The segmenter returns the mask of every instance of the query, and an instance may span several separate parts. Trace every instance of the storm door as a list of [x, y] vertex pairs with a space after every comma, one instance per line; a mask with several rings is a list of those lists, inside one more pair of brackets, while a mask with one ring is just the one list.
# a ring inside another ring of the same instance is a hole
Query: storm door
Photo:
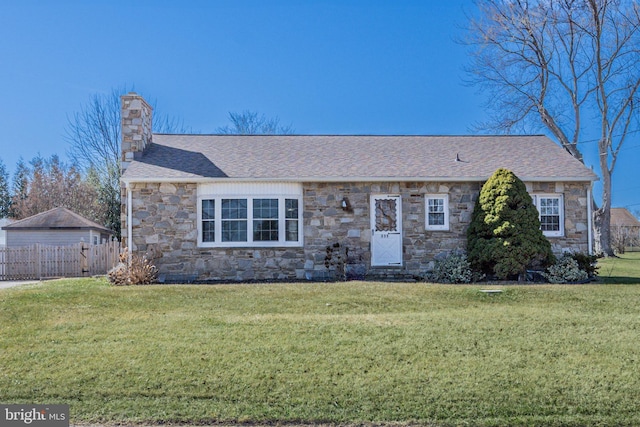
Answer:
[[402, 222], [401, 199], [400, 195], [371, 195], [371, 227], [372, 231], [371, 248], [371, 266], [402, 266]]

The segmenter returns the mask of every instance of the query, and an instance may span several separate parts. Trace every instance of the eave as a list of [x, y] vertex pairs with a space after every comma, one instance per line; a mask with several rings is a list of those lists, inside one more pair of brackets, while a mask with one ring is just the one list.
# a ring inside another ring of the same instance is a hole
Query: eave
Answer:
[[[124, 177], [120, 179], [126, 185], [134, 183], [194, 183], [198, 184], [203, 183], [228, 182], [284, 182], [317, 183], [356, 182], [485, 182], [490, 177], [413, 177], [409, 176], [403, 177], [386, 177], [382, 176], [380, 177], [273, 177], [266, 178], [244, 177], [227, 177], [221, 178], [199, 177], [173, 177], [151, 178], [134, 178]], [[519, 177], [523, 182], [595, 182], [600, 178], [560, 176], [556, 177], [543, 176]]]

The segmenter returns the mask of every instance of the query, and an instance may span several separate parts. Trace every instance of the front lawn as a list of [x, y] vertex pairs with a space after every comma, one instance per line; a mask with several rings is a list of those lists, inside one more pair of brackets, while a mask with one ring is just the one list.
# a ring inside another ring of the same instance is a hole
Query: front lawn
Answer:
[[628, 252], [617, 257], [602, 259], [598, 260], [599, 270], [599, 282], [609, 284], [640, 284], [640, 252]]
[[[0, 290], [0, 403], [65, 403], [71, 406], [72, 422], [146, 423], [223, 422], [282, 423], [416, 423], [434, 425], [543, 425], [547, 426], [640, 425], [640, 346], [640, 287], [618, 284], [504, 286], [502, 294], [488, 295], [479, 292], [480, 286], [356, 282], [317, 284], [111, 287], [102, 279], [59, 280], [29, 287]], [[625, 267], [624, 278], [637, 271]]]

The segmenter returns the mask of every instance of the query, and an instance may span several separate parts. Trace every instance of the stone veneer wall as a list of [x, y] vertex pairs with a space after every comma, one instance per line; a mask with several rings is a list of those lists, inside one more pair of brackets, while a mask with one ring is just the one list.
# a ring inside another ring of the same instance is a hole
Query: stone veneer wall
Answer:
[[[367, 278], [385, 278], [408, 279], [421, 276], [432, 267], [435, 256], [457, 249], [464, 249], [466, 245], [466, 231], [480, 187], [480, 183], [413, 183], [325, 183], [305, 184], [304, 199], [305, 270], [323, 271], [327, 244], [339, 243], [349, 248], [350, 254], [354, 255], [354, 261], [363, 264], [367, 269]], [[387, 194], [400, 195], [402, 199], [403, 257], [404, 265], [400, 267], [370, 267], [371, 226], [370, 221], [370, 198], [371, 194]], [[437, 194], [449, 194], [450, 224], [450, 231], [425, 231], [425, 194]], [[352, 212], [343, 211], [339, 206], [343, 197], [347, 197], [352, 207]]]
[[[131, 184], [133, 201], [132, 232], [133, 250], [154, 257], [161, 274], [168, 280], [184, 281], [190, 279], [232, 281], [257, 280], [289, 280], [309, 277], [325, 277], [327, 271], [325, 265], [326, 247], [335, 243], [346, 245], [356, 262], [366, 266], [368, 278], [392, 278], [397, 279], [419, 277], [432, 268], [435, 257], [466, 246], [466, 231], [482, 183], [312, 183], [304, 185], [303, 205], [304, 248], [197, 248], [197, 184]], [[404, 266], [389, 268], [369, 267], [371, 238], [369, 202], [371, 194], [398, 194], [402, 196]], [[526, 183], [529, 191], [543, 193], [564, 193], [566, 237], [550, 239], [555, 252], [564, 250], [587, 251], [587, 183], [550, 184], [546, 183]], [[450, 231], [425, 231], [424, 194], [449, 193]], [[352, 207], [351, 212], [340, 208], [342, 197], [347, 197]]]
[[167, 280], [174, 281], [196, 280], [211, 281], [286, 280], [304, 279], [304, 248], [197, 248], [197, 184], [148, 184], [131, 184], [133, 212], [132, 219], [132, 237], [135, 252], [145, 253], [152, 258], [159, 269], [159, 275]]
[[588, 206], [591, 202], [588, 198], [588, 190], [590, 187], [590, 183], [578, 182], [560, 183], [535, 182], [531, 183], [525, 183], [530, 194], [540, 193], [551, 194], [564, 194], [564, 211], [565, 237], [547, 237], [551, 243], [553, 252], [557, 254], [567, 251], [589, 253], [588, 233], [589, 229]]
[[[139, 95], [133, 92], [121, 96], [121, 148], [120, 171], [123, 175], [129, 164], [143, 152], [148, 145], [152, 143], [152, 107]], [[127, 208], [127, 189], [123, 182], [120, 183], [121, 205], [121, 243], [122, 247], [129, 247]]]
[[152, 142], [152, 108], [142, 97], [135, 93], [131, 93], [121, 96], [121, 127], [122, 131], [121, 154], [121, 172], [124, 172], [131, 161], [133, 161], [137, 154], [143, 152], [147, 145]]

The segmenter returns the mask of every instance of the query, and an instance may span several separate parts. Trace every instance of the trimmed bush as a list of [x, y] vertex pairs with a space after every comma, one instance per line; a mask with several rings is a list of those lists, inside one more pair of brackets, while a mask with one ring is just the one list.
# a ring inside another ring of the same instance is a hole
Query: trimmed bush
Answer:
[[434, 282], [441, 283], [469, 283], [473, 281], [473, 273], [471, 269], [471, 266], [465, 254], [460, 252], [454, 252], [443, 258], [445, 259], [436, 260], [434, 268], [427, 276], [428, 279]]
[[589, 276], [586, 271], [580, 269], [578, 262], [573, 258], [571, 254], [564, 254], [557, 262], [557, 263], [549, 267], [546, 272], [541, 274], [551, 283], [558, 283], [579, 282], [587, 280]]
[[586, 272], [589, 278], [595, 278], [598, 274], [598, 269], [597, 262], [598, 256], [585, 253], [570, 253], [571, 257], [576, 261], [580, 269]]
[[538, 212], [523, 182], [511, 171], [501, 168], [496, 171], [483, 186], [475, 206], [470, 225], [467, 231], [467, 255], [473, 269], [500, 279], [521, 278], [529, 267], [546, 267], [555, 261], [550, 244], [541, 231]]

